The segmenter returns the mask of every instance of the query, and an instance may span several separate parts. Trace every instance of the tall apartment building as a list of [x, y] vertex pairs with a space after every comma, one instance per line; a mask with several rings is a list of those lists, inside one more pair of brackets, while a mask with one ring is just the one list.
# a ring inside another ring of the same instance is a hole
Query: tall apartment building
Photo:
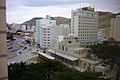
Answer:
[[52, 35], [50, 35], [51, 27], [45, 26], [47, 27], [41, 27], [40, 32], [40, 45], [42, 48], [46, 48], [50, 47], [51, 43], [50, 44], [51, 38], [50, 36]]
[[94, 8], [86, 7], [82, 8], [81, 8], [74, 10], [72, 10], [71, 21], [71, 33], [76, 35], [77, 36], [79, 40], [81, 45], [85, 45], [88, 44], [86, 45], [91, 44], [89, 45], [96, 43], [97, 39], [98, 25], [98, 13], [94, 11]]
[[[40, 19], [36, 20], [35, 33], [34, 37], [35, 35], [35, 41], [36, 43], [41, 45], [41, 46], [45, 45], [43, 43], [45, 42], [43, 42], [45, 38], [46, 41], [46, 36], [48, 39], [50, 35], [47, 34], [50, 34], [50, 27], [56, 26], [56, 20], [52, 20], [50, 16], [46, 16], [46, 18], [42, 19]], [[48, 44], [47, 46], [49, 46]], [[47, 43], [48, 43], [48, 42], [47, 41]]]
[[111, 20], [111, 24], [109, 32], [109, 37], [110, 37], [118, 41], [120, 41], [120, 15], [117, 15], [116, 18], [112, 18]]
[[1, 0], [0, 3], [0, 80], [8, 80], [7, 67], [7, 55], [6, 48], [7, 50], [6, 43], [6, 3], [5, 5], [6, 1], [7, 0]]

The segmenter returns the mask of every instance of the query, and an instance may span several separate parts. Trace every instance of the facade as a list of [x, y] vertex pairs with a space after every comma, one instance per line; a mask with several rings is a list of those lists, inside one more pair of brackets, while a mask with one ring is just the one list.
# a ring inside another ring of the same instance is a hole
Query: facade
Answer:
[[43, 48], [49, 48], [51, 44], [50, 41], [51, 40], [50, 33], [51, 27], [41, 27], [40, 32], [40, 47]]
[[0, 3], [0, 80], [8, 80], [8, 76], [7, 65], [7, 53], [6, 50], [7, 52], [6, 48], [7, 50], [6, 41], [6, 3], [5, 5], [6, 1], [7, 0], [1, 0]]
[[[40, 44], [41, 47], [47, 47], [50, 45], [45, 43], [47, 43], [51, 40], [50, 39], [50, 28], [56, 26], [56, 20], [52, 20], [50, 16], [46, 16], [46, 18], [42, 19], [40, 19], [36, 20], [35, 32], [34, 37], [35, 35], [35, 40], [36, 44]], [[49, 40], [47, 40], [48, 42], [44, 41], [47, 39]]]
[[116, 41], [120, 41], [120, 15], [117, 15], [116, 18], [112, 18], [111, 20], [111, 24], [109, 32], [109, 37], [115, 39]]
[[52, 43], [51, 47], [55, 46], [56, 43], [61, 39], [62, 40], [64, 35], [65, 36], [66, 36], [70, 34], [70, 30], [69, 25], [65, 24], [62, 24], [57, 26], [53, 28], [52, 27], [51, 34], [51, 43]]
[[22, 31], [32, 31], [32, 29], [34, 26], [27, 25], [23, 25], [22, 23], [21, 27]]
[[39, 44], [40, 40], [40, 29], [41, 25], [40, 24], [40, 20], [36, 20], [36, 24], [34, 34], [35, 43], [38, 44]]
[[86, 7], [85, 8], [75, 9], [77, 10], [72, 10], [71, 21], [71, 33], [76, 35], [77, 36], [79, 40], [81, 45], [86, 45], [87, 43], [87, 45], [91, 44], [89, 45], [96, 43], [97, 42], [97, 38], [98, 26], [98, 12], [96, 12], [95, 13], [94, 8]]
[[104, 43], [102, 42], [108, 40], [108, 38], [106, 34], [106, 29], [104, 28], [100, 28], [98, 29], [97, 42], [100, 43]]

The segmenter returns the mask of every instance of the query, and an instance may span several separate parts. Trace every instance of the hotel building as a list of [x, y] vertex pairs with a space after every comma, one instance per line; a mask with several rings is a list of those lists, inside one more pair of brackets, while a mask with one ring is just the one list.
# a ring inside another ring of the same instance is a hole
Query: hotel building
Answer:
[[97, 41], [98, 26], [98, 12], [96, 12], [95, 13], [94, 8], [86, 7], [82, 8], [81, 8], [74, 10], [72, 10], [71, 21], [71, 33], [76, 35], [77, 36], [79, 40], [81, 45], [90, 45], [96, 43]]

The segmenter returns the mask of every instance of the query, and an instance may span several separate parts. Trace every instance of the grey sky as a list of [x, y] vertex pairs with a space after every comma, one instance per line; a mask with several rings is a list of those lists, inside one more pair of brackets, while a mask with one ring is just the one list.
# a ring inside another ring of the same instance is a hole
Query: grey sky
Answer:
[[32, 18], [33, 17], [44, 17], [45, 15], [58, 16], [69, 17], [70, 19], [70, 15], [71, 9], [75, 9], [79, 8], [81, 3], [90, 3], [94, 5], [96, 9], [97, 10], [106, 11], [115, 13], [120, 12], [120, 0], [7, 0], [7, 22], [9, 23], [18, 22], [16, 23], [21, 23]]

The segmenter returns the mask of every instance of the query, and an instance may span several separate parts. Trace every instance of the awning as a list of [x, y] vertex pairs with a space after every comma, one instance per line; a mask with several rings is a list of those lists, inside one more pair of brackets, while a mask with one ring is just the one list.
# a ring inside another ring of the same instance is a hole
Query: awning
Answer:
[[42, 52], [39, 52], [39, 54], [47, 58], [52, 60], [55, 59], [55, 58], [49, 55]]
[[61, 52], [53, 50], [49, 50], [47, 51], [57, 55], [67, 59], [73, 61], [74, 61], [79, 59], [75, 57], [67, 54], [65, 54]]

